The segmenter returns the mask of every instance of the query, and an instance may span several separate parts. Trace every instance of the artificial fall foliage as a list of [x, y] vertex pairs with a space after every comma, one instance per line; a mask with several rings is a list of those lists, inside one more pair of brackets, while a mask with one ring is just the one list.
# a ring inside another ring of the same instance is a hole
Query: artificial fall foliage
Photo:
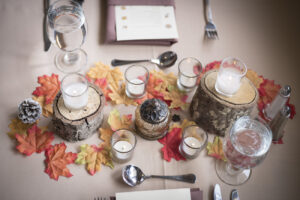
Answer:
[[35, 124], [27, 130], [27, 135], [25, 134], [20, 134], [16, 133], [15, 137], [19, 143], [20, 144], [16, 147], [20, 153], [30, 156], [33, 152], [39, 153], [43, 151], [51, 146], [51, 143], [54, 139], [53, 133], [46, 131], [44, 132]]
[[13, 119], [12, 119], [10, 124], [9, 125], [10, 131], [8, 132], [7, 133], [9, 137], [14, 138], [15, 138], [15, 134], [18, 133], [20, 135], [27, 135], [27, 130], [35, 124], [26, 124], [22, 122], [19, 118], [15, 118]]
[[207, 147], [207, 151], [208, 155], [220, 160], [226, 161], [226, 160], [223, 150], [223, 145], [222, 141], [219, 136], [215, 136], [214, 139], [213, 143], [209, 142], [208, 143], [206, 149]]
[[105, 165], [111, 168], [115, 167], [114, 166], [112, 161], [112, 157], [110, 152], [110, 148], [103, 143], [99, 148], [95, 145], [91, 145], [85, 144], [80, 146], [81, 151], [78, 155], [76, 160], [75, 163], [78, 164], [85, 164], [86, 166], [87, 171], [92, 175], [101, 170], [101, 164]]
[[45, 97], [45, 101], [43, 102], [47, 105], [48, 104], [52, 104], [53, 101], [57, 94], [60, 90], [60, 82], [58, 78], [58, 75], [54, 74], [50, 75], [52, 76], [43, 75], [38, 77], [38, 83], [42, 86], [36, 87], [36, 88], [34, 92], [32, 94], [38, 97], [43, 96]]
[[67, 146], [63, 143], [59, 143], [61, 144], [56, 144], [45, 150], [46, 161], [45, 159], [46, 166], [45, 173], [46, 173], [50, 176], [49, 177], [55, 180], [58, 180], [59, 176], [71, 177], [72, 175], [67, 167], [68, 164], [74, 163], [75, 159], [77, 158], [77, 154], [75, 153], [70, 152], [66, 153], [65, 151]]
[[196, 123], [192, 121], [189, 121], [185, 119], [181, 124], [179, 123], [175, 123], [170, 126], [169, 130], [165, 137], [162, 137], [164, 138], [158, 140], [160, 143], [164, 145], [161, 149], [161, 150], [163, 154], [163, 159], [169, 162], [171, 161], [171, 158], [173, 158], [178, 161], [181, 160], [185, 160], [185, 159], [180, 153], [178, 148], [180, 144], [183, 130], [188, 126], [193, 125]]
[[37, 97], [38, 96], [33, 96], [33, 100], [37, 101], [39, 103], [42, 108], [42, 112], [43, 116], [47, 118], [47, 117], [52, 116], [53, 112], [53, 108], [52, 104], [46, 104], [45, 101], [45, 96], [41, 96]]

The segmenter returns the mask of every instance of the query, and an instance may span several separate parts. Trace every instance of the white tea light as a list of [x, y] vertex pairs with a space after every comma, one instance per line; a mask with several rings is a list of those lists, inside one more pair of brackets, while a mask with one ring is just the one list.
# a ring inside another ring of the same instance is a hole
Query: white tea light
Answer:
[[133, 65], [129, 67], [128, 67], [125, 72], [126, 87], [125, 91], [126, 95], [130, 98], [136, 99], [137, 98], [142, 98], [144, 95], [146, 91], [146, 87], [149, 77], [149, 72], [147, 68], [143, 66], [139, 65]]
[[197, 153], [197, 149], [201, 147], [201, 142], [197, 139], [194, 137], [186, 137], [188, 138], [184, 138], [184, 142], [182, 148], [183, 151], [188, 155], [192, 156], [196, 154]]
[[124, 160], [129, 158], [130, 154], [126, 153], [129, 152], [133, 147], [134, 146], [130, 143], [126, 141], [119, 141], [115, 143], [113, 147], [116, 150], [115, 155], [117, 159]]
[[134, 80], [129, 80], [131, 81], [126, 84], [128, 84], [127, 87], [128, 92], [132, 95], [137, 96], [143, 95], [145, 90], [145, 85], [143, 81], [139, 79], [132, 79]]
[[114, 160], [118, 162], [125, 162], [130, 160], [133, 155], [134, 150], [136, 143], [136, 138], [133, 132], [130, 131], [126, 129], [120, 129], [116, 131], [112, 134], [111, 141], [112, 150], [111, 150], [113, 157]]

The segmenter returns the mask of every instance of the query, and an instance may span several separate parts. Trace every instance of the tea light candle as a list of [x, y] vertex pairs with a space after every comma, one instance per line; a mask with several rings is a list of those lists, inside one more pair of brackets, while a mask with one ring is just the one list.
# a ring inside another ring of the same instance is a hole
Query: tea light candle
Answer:
[[183, 76], [180, 76], [180, 80], [179, 78], [181, 85], [185, 86], [183, 87], [188, 87], [190, 88], [195, 86], [197, 81], [197, 77], [195, 78], [191, 78]]
[[187, 127], [186, 127], [183, 132], [183, 135], [180, 146], [179, 145], [179, 150], [182, 155], [183, 156], [188, 159], [193, 159], [197, 157], [202, 149], [206, 146], [207, 140], [208, 137], [206, 132], [198, 126], [194, 125], [192, 125]]
[[124, 162], [128, 161], [132, 157], [136, 142], [136, 139], [133, 133], [128, 130], [124, 129], [121, 129], [113, 133], [111, 141], [112, 148], [112, 152], [114, 160], [120, 162]]
[[235, 94], [239, 89], [241, 84], [241, 80], [245, 75], [247, 71], [247, 68], [245, 64], [241, 61], [235, 58], [228, 57], [230, 58], [225, 58], [222, 62], [220, 67], [215, 85], [215, 88], [217, 92], [223, 95], [227, 96], [231, 96]]
[[64, 77], [61, 85], [63, 98], [65, 107], [71, 110], [77, 110], [82, 108], [86, 106], [88, 102], [88, 84], [86, 79], [83, 75], [75, 73], [71, 74], [69, 74]]
[[131, 81], [126, 84], [128, 84], [127, 88], [128, 92], [132, 95], [139, 96], [144, 94], [145, 89], [145, 85], [143, 81], [139, 79], [132, 79], [134, 80], [129, 80]]

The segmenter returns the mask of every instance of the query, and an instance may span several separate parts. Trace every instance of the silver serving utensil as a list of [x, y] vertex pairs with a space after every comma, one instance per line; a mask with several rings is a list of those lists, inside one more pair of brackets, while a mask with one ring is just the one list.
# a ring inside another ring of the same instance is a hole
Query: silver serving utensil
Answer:
[[146, 176], [141, 170], [141, 169], [135, 166], [131, 165], [128, 165], [124, 167], [122, 171], [122, 176], [125, 183], [132, 187], [142, 183], [145, 180], [151, 178], [159, 178], [173, 180], [191, 183], [195, 183], [196, 177], [194, 174], [190, 174], [174, 176], [164, 176], [152, 175]]
[[111, 61], [111, 65], [114, 66], [118, 66], [135, 63], [144, 62], [150, 62], [155, 64], [160, 68], [166, 68], [170, 67], [175, 64], [175, 63], [177, 59], [177, 55], [176, 53], [171, 51], [167, 51], [158, 56], [158, 58], [154, 59], [136, 60], [126, 60], [114, 59]]
[[206, 36], [210, 39], [218, 39], [218, 35], [217, 30], [212, 18], [212, 13], [210, 4], [210, 0], [204, 0], [205, 12], [205, 18], [206, 22], [205, 31]]
[[49, 0], [44, 0], [44, 12], [43, 27], [43, 31], [44, 47], [44, 51], [48, 51], [51, 45], [51, 42], [48, 37], [47, 32], [47, 17], [49, 6]]
[[238, 193], [236, 189], [233, 189], [231, 193], [231, 200], [240, 200]]
[[214, 188], [214, 200], [222, 200], [221, 189], [219, 184], [216, 184]]

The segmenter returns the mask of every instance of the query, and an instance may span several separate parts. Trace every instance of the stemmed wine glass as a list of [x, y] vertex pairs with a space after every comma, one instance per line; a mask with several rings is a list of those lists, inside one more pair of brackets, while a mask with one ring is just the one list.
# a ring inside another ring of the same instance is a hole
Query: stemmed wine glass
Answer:
[[219, 160], [216, 163], [216, 171], [219, 178], [224, 182], [230, 185], [240, 185], [246, 182], [250, 178], [251, 174], [251, 168], [255, 167], [264, 160], [271, 145], [272, 139], [272, 133], [269, 127], [262, 121], [258, 119], [251, 119], [248, 115], [240, 118], [235, 122], [230, 131], [225, 138], [223, 146], [224, 153], [227, 159], [227, 163]]
[[50, 41], [62, 51], [58, 52], [55, 57], [55, 64], [58, 69], [63, 72], [67, 73], [78, 72], [82, 67], [86, 65], [87, 61], [87, 56], [86, 52], [81, 49], [82, 44], [84, 43], [87, 32], [87, 25], [83, 11], [81, 5], [77, 2], [73, 0], [58, 0], [49, 6], [47, 21], [47, 31]]

